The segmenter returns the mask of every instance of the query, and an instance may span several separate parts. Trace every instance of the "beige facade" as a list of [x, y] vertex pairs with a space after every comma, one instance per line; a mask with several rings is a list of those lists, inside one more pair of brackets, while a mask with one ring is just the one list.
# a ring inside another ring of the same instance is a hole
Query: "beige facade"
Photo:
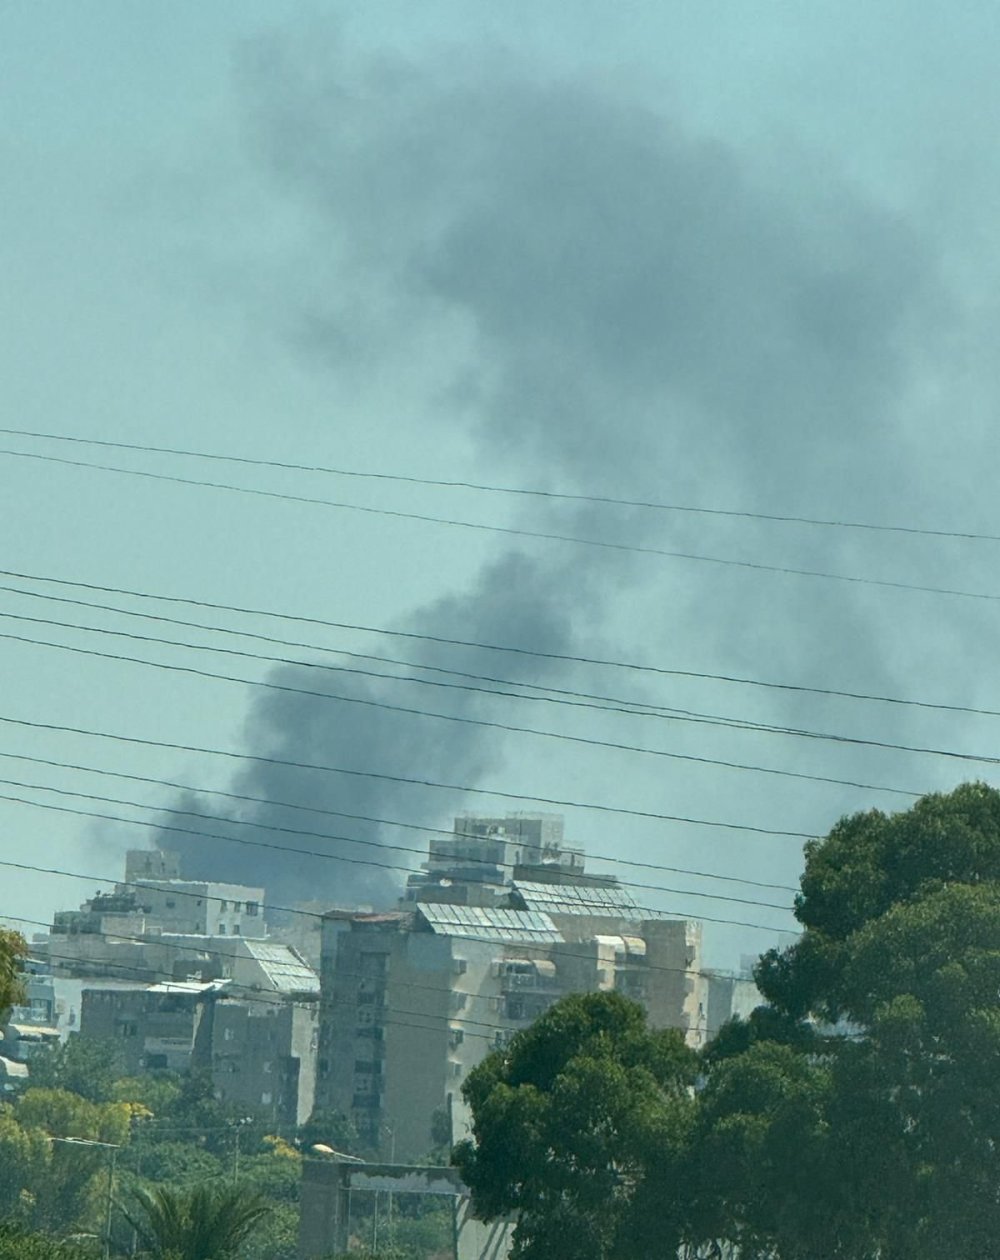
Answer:
[[[692, 1046], [704, 1042], [709, 994], [701, 969], [701, 928], [695, 922], [652, 916], [609, 880], [590, 882], [574, 864], [571, 882], [561, 883], [532, 871], [528, 879], [513, 837], [498, 833], [495, 819], [482, 820], [482, 868], [476, 866], [477, 851], [468, 815], [456, 821], [457, 843], [435, 842], [434, 885], [411, 884], [398, 912], [360, 915], [338, 910], [325, 916], [322, 939], [320, 1040], [316, 1098], [317, 1110], [347, 1114], [357, 1126], [362, 1146], [385, 1157], [420, 1160], [443, 1138], [456, 1141], [469, 1130], [461, 1086], [471, 1068], [565, 995], [574, 992], [617, 991], [646, 1006], [652, 1026], [679, 1028]], [[548, 815], [533, 836], [523, 814], [516, 819], [531, 845], [556, 864], [563, 834]], [[444, 855], [453, 856], [466, 880], [448, 878]]]

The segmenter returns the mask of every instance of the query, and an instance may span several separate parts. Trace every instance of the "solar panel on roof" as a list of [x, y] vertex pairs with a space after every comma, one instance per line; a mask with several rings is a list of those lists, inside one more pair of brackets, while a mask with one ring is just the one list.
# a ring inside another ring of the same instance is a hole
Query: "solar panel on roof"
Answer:
[[562, 937], [548, 915], [539, 911], [475, 907], [429, 902], [419, 904], [419, 910], [434, 932], [444, 935], [463, 936], [492, 941], [533, 941], [542, 943], [560, 941]]
[[641, 912], [629, 893], [621, 888], [549, 884], [515, 880], [514, 887], [528, 909], [543, 909], [551, 913], [584, 915], [589, 914], [612, 914], [618, 917], [638, 918]]

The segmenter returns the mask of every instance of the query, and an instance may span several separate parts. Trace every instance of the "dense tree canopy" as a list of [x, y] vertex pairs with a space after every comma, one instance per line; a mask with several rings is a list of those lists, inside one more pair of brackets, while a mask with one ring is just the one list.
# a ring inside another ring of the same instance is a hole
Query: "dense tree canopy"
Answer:
[[465, 1089], [473, 1111], [475, 1140], [456, 1147], [455, 1160], [474, 1195], [477, 1210], [489, 1216], [517, 1214], [516, 1253], [525, 1260], [569, 1260], [578, 1256], [630, 1258], [668, 1254], [676, 1222], [661, 1213], [653, 1238], [639, 1228], [646, 1217], [634, 1205], [645, 1198], [644, 1176], [653, 1163], [666, 1170], [682, 1147], [690, 1117], [696, 1061], [678, 1033], [649, 1031], [642, 1010], [613, 992], [568, 997], [512, 1041], [508, 1049], [494, 1053], [470, 1074]]
[[[805, 931], [792, 947], [763, 957], [756, 975], [767, 1004], [746, 1021], [729, 1024], [701, 1057], [698, 1088], [689, 1099], [682, 1085], [693, 1077], [676, 1042], [666, 1076], [639, 1049], [653, 1043], [637, 1012], [606, 998], [572, 999], [471, 1074], [466, 1092], [474, 1113], [476, 1142], [455, 1152], [483, 1213], [519, 1215], [518, 1250], [525, 1260], [544, 1255], [574, 1260], [673, 1255], [678, 1240], [688, 1256], [736, 1255], [747, 1260], [988, 1260], [1000, 1246], [1000, 793], [978, 783], [927, 797], [902, 814], [870, 812], [843, 819], [825, 840], [809, 843], [796, 913]], [[596, 1208], [602, 1194], [611, 1208], [604, 1216]]]

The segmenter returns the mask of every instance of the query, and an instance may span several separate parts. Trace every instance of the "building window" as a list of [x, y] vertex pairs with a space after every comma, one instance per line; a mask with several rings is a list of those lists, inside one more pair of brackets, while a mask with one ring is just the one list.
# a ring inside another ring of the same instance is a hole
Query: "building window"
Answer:
[[239, 924], [234, 924], [232, 930], [232, 934], [237, 936], [241, 935], [241, 928]]
[[171, 909], [175, 908], [175, 901], [170, 899], [165, 901], [165, 906], [167, 909]]
[[259, 907], [257, 901], [246, 901], [246, 914], [251, 917], [257, 917]]
[[225, 923], [220, 923], [218, 926], [218, 935], [226, 935], [226, 927]]

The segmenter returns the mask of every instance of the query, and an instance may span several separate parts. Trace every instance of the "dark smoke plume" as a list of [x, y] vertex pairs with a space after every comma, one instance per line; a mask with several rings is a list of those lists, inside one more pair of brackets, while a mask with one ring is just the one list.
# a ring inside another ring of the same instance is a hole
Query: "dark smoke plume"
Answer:
[[[275, 294], [284, 333], [311, 362], [346, 373], [357, 364], [400, 375], [431, 344], [449, 382], [438, 407], [473, 434], [489, 477], [693, 501], [781, 502], [786, 511], [806, 510], [834, 485], [842, 510], [871, 511], [893, 451], [912, 355], [928, 334], [926, 310], [940, 296], [934, 261], [906, 227], [831, 180], [758, 173], [750, 156], [690, 134], [644, 105], [588, 83], [550, 80], [511, 61], [448, 59], [420, 65], [376, 59], [347, 71], [334, 51], [328, 64], [271, 40], [254, 48], [244, 67], [252, 140], [285, 195], [309, 207], [318, 226], [308, 252], [308, 283]], [[871, 607], [841, 588], [797, 587], [792, 604], [775, 608], [775, 588], [754, 575], [680, 568], [669, 575], [596, 551], [562, 549], [544, 556], [510, 553], [486, 565], [473, 585], [416, 613], [411, 628], [571, 654], [630, 604], [670, 624], [670, 635], [741, 662], [764, 650], [786, 675], [815, 661], [884, 683], [892, 670], [875, 647]], [[246, 747], [256, 753], [470, 783], [497, 767], [505, 749], [494, 733], [296, 696], [271, 695], [252, 705]], [[413, 790], [376, 781], [307, 774], [248, 762], [236, 790], [375, 816], [406, 817], [414, 808]], [[387, 903], [399, 885], [396, 872], [275, 854], [246, 857], [246, 867], [276, 901], [311, 896]], [[744, 528], [696, 519], [595, 513], [558, 517], [560, 529], [687, 549], [741, 553]], [[811, 534], [785, 545], [784, 559], [794, 565], [848, 567], [863, 554], [853, 543]], [[191, 873], [231, 874], [234, 846], [187, 845]], [[496, 713], [482, 697], [455, 695], [426, 704], [469, 716]], [[399, 688], [366, 683], [356, 693], [406, 703]], [[318, 674], [287, 667], [274, 677], [314, 687]], [[552, 524], [554, 512], [522, 507], [526, 525]], [[263, 806], [251, 816], [264, 823], [288, 822], [287, 812]], [[344, 822], [351, 835], [388, 839], [382, 829]], [[456, 655], [424, 649], [427, 662], [455, 664]], [[554, 666], [535, 663], [535, 678], [552, 680]], [[355, 846], [330, 846], [332, 852], [364, 857]]]

